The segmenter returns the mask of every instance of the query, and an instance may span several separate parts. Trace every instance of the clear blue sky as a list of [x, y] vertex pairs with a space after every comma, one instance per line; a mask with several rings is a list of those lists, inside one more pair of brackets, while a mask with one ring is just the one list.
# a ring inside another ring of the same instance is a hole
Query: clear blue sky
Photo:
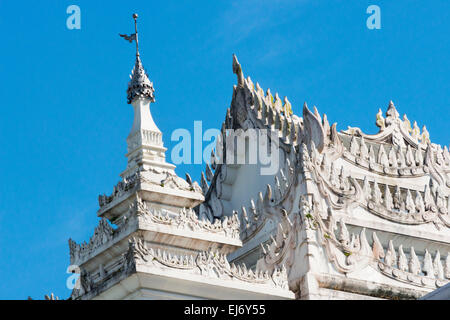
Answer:
[[[449, 31], [450, 0], [421, 1], [347, 0], [261, 1], [98, 1], [86, 0], [22, 1], [0, 0], [0, 71], [1, 76], [0, 161], [0, 298], [26, 299], [29, 295], [38, 300], [51, 291], [65, 299], [71, 294], [65, 286], [69, 261], [68, 238], [72, 237], [78, 242], [89, 239], [98, 221], [96, 215], [98, 194], [111, 192], [126, 164], [126, 138], [131, 127], [133, 115], [131, 106], [126, 103], [126, 87], [134, 61], [134, 46], [118, 37], [118, 33], [133, 33], [132, 12], [139, 12], [142, 60], [156, 89], [156, 101], [152, 110], [155, 121], [163, 133], [166, 147], [171, 148], [170, 135], [174, 129], [185, 128], [192, 131], [194, 120], [202, 120], [204, 129], [219, 128], [231, 101], [232, 86], [237, 82], [231, 66], [233, 52], [237, 54], [245, 74], [280, 96], [288, 96], [298, 115], [304, 101], [314, 105], [341, 129], [357, 125], [370, 134], [376, 131], [374, 121], [378, 108], [386, 109], [389, 100], [393, 100], [401, 114], [406, 113], [411, 121], [417, 120], [420, 127], [426, 123], [433, 142], [448, 145], [449, 100], [450, 96]], [[373, 3], [381, 8], [381, 30], [370, 30], [366, 27], [367, 7]], [[71, 3], [81, 7], [81, 30], [68, 30], [66, 9]], [[186, 170], [198, 181], [202, 165], [179, 165], [176, 172], [183, 177]]]

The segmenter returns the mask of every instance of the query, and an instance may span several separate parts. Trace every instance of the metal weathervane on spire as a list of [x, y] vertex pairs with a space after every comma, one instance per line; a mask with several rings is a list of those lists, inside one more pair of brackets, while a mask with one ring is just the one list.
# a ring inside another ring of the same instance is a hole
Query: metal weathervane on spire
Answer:
[[122, 37], [126, 40], [127, 40], [131, 43], [134, 39], [136, 43], [136, 56], [139, 56], [138, 43], [139, 42], [138, 39], [137, 22], [138, 15], [135, 13], [134, 12], [133, 16], [135, 24], [135, 33], [129, 36], [125, 34], [118, 34]]
[[124, 34], [118, 34], [123, 38], [131, 43], [134, 40], [136, 43], [136, 60], [134, 68], [130, 77], [131, 79], [128, 85], [127, 95], [128, 103], [129, 105], [137, 98], [146, 98], [153, 102], [155, 101], [153, 83], [149, 80], [148, 76], [143, 67], [142, 63], [140, 59], [139, 48], [138, 32], [137, 27], [137, 21], [138, 15], [134, 12], [133, 17], [135, 24], [135, 33], [130, 35]]

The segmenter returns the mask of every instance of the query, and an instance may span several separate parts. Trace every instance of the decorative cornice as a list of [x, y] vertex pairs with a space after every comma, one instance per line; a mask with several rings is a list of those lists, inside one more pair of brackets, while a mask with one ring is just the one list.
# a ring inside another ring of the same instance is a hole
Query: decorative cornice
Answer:
[[102, 246], [111, 240], [112, 240], [117, 231], [112, 228], [107, 219], [103, 218], [99, 221], [98, 227], [96, 227], [93, 235], [90, 239], [88, 243], [84, 242], [80, 244], [77, 243], [71, 239], [69, 239], [70, 258], [71, 264], [79, 264], [84, 261], [98, 248]]
[[342, 209], [346, 207], [355, 207], [360, 206], [372, 213], [385, 219], [395, 222], [414, 225], [428, 223], [434, 223], [438, 229], [442, 226], [450, 227], [450, 220], [448, 216], [448, 197], [443, 186], [433, 179], [420, 190], [403, 187], [401, 179], [396, 180], [396, 185], [383, 184], [377, 181], [378, 178], [371, 178], [371, 183], [366, 175], [365, 180], [359, 182], [347, 172], [352, 169], [346, 167], [345, 172], [343, 164], [340, 168], [335, 168], [334, 163], [329, 161], [327, 154], [320, 154], [312, 144], [311, 154], [304, 145], [302, 149], [304, 169], [308, 171], [309, 177], [317, 187], [321, 196], [327, 200], [333, 209]]
[[194, 232], [215, 234], [234, 240], [239, 240], [240, 228], [239, 219], [237, 213], [229, 217], [223, 217], [212, 222], [207, 219], [200, 219], [195, 211], [191, 208], [183, 208], [178, 212], [170, 212], [166, 210], [152, 208], [136, 194], [136, 198], [130, 205], [128, 211], [117, 221], [118, 229], [113, 229], [106, 218], [102, 218], [97, 226], [93, 235], [88, 243], [85, 242], [78, 244], [70, 238], [69, 241], [71, 264], [82, 264], [93, 255], [96, 250], [120, 235], [132, 224], [135, 224], [137, 229], [143, 226], [140, 224], [157, 224], [169, 226], [179, 230], [188, 230]]
[[425, 125], [420, 134], [420, 130], [415, 121], [412, 129], [411, 124], [406, 115], [403, 116], [403, 120], [399, 118], [399, 113], [391, 100], [386, 113], [386, 118], [384, 118], [380, 109], [376, 116], [376, 124], [380, 129], [379, 133], [372, 135], [364, 134], [360, 128], [354, 127], [348, 127], [348, 130], [342, 131], [344, 133], [350, 135], [354, 135], [362, 137], [368, 141], [389, 143], [397, 147], [406, 148], [407, 145], [411, 145], [412, 147], [425, 149], [431, 142], [429, 133]]
[[124, 194], [129, 193], [136, 192], [141, 184], [144, 183], [171, 189], [176, 189], [186, 191], [195, 192], [201, 194], [202, 190], [201, 189], [196, 181], [192, 182], [192, 180], [188, 182], [179, 177], [173, 172], [170, 170], [155, 168], [143, 171], [138, 171], [124, 178], [123, 181], [119, 181], [115, 187], [114, 185], [113, 191], [111, 195], [99, 195], [98, 200], [100, 208], [102, 208], [112, 202], [116, 199], [122, 197]]
[[162, 209], [149, 208], [144, 200], [143, 201], [138, 195], [134, 202], [130, 206], [129, 210], [126, 217], [131, 217], [135, 216], [144, 223], [161, 224], [171, 226], [181, 230], [189, 230], [195, 232], [203, 232], [216, 234], [231, 238], [232, 239], [239, 239], [239, 231], [240, 225], [237, 213], [229, 217], [225, 216], [220, 219], [216, 219], [212, 222], [208, 219], [200, 219], [195, 211], [190, 208], [183, 208], [177, 213], [170, 212]]
[[287, 276], [286, 269], [283, 267], [274, 270], [270, 275], [268, 271], [253, 270], [249, 269], [243, 264], [239, 265], [229, 264], [225, 255], [213, 250], [199, 252], [195, 257], [192, 255], [176, 255], [164, 250], [149, 248], [146, 243], [142, 238], [133, 238], [130, 242], [129, 250], [136, 252], [137, 246], [141, 249], [138, 254], [128, 254], [127, 257], [134, 257], [136, 265], [142, 263], [148, 266], [150, 264], [158, 264], [165, 267], [188, 271], [209, 277], [215, 277], [221, 279], [239, 280], [250, 283], [259, 284], [264, 284], [283, 289], [287, 289]]
[[81, 299], [92, 294], [96, 295], [105, 287], [113, 285], [109, 281], [119, 281], [123, 278], [139, 271], [141, 267], [154, 267], [160, 270], [177, 270], [182, 275], [197, 275], [209, 278], [242, 282], [258, 285], [263, 285], [262, 289], [269, 287], [288, 291], [287, 273], [284, 267], [274, 269], [272, 272], [248, 269], [244, 264], [239, 265], [229, 264], [226, 256], [214, 250], [204, 251], [195, 254], [181, 255], [174, 254], [167, 250], [157, 249], [149, 247], [143, 238], [139, 236], [130, 239], [127, 252], [122, 255], [117, 262], [98, 273], [92, 274], [82, 269], [80, 279], [81, 289], [75, 289], [72, 293], [72, 299]]
[[139, 171], [129, 176], [124, 178], [123, 181], [119, 181], [113, 188], [112, 194], [108, 196], [104, 194], [103, 195], [99, 195], [98, 199], [99, 207], [101, 208], [106, 205], [112, 202], [116, 198], [118, 198], [130, 190], [135, 191], [135, 188], [142, 177], [141, 176], [140, 171]]

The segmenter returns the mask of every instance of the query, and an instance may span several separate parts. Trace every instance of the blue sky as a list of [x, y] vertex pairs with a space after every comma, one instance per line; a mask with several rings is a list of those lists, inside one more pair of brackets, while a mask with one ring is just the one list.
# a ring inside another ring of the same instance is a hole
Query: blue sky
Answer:
[[[30, 296], [38, 300], [51, 291], [65, 299], [71, 292], [65, 286], [69, 262], [68, 237], [80, 242], [89, 239], [97, 223], [97, 195], [111, 192], [126, 164], [126, 139], [132, 124], [133, 114], [131, 106], [126, 103], [126, 87], [134, 61], [134, 46], [118, 37], [118, 33], [131, 33], [134, 29], [131, 13], [138, 11], [141, 57], [156, 90], [156, 100], [151, 113], [162, 132], [169, 161], [171, 148], [170, 133], [178, 127], [193, 131], [194, 120], [203, 120], [203, 129], [220, 127], [231, 101], [232, 87], [237, 81], [231, 67], [232, 53], [236, 53], [245, 73], [262, 86], [289, 98], [296, 114], [300, 115], [303, 102], [314, 105], [342, 130], [355, 125], [370, 133], [376, 133], [375, 115], [380, 107], [384, 110], [392, 99], [401, 114], [406, 113], [411, 121], [417, 120], [420, 127], [426, 124], [433, 142], [448, 145], [448, 132], [450, 87], [448, 0], [418, 1], [349, 0], [321, 1], [314, 0], [292, 1], [110, 1], [76, 0], [12, 1], [0, 0], [0, 27], [3, 33], [0, 50], [1, 97], [0, 144], [0, 299], [25, 299]], [[367, 7], [374, 4], [381, 8], [381, 30], [370, 30], [366, 27]], [[81, 30], [68, 30], [66, 8], [73, 3], [81, 8]], [[179, 165], [176, 171], [182, 177], [187, 171], [198, 181], [203, 165]]]

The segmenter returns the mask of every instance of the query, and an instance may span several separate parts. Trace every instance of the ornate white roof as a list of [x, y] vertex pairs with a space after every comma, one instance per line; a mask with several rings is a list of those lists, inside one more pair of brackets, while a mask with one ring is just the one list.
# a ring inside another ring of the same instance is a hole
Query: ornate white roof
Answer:
[[[300, 296], [320, 298], [333, 286], [341, 292], [350, 290], [353, 294], [376, 295], [373, 291], [363, 289], [365, 281], [373, 280], [373, 285], [389, 297], [400, 295], [404, 298], [418, 297], [431, 290], [446, 284], [450, 279], [450, 255], [442, 256], [450, 251], [450, 157], [448, 148], [430, 142], [430, 135], [425, 126], [420, 130], [415, 121], [412, 127], [406, 115], [401, 119], [393, 101], [389, 103], [384, 117], [380, 109], [375, 119], [380, 131], [374, 135], [364, 134], [361, 129], [349, 127], [347, 131], [337, 132], [336, 124], [330, 125], [325, 114], [321, 117], [316, 107], [312, 113], [304, 103], [302, 118], [295, 115], [287, 98], [282, 102], [278, 95], [273, 96], [269, 89], [264, 93], [259, 84], [254, 85], [250, 77], [245, 78], [237, 59], [233, 56], [233, 70], [237, 75], [238, 82], [234, 89], [231, 106], [222, 127], [221, 143], [226, 144], [225, 133], [227, 129], [267, 129], [278, 133], [278, 141], [273, 141], [281, 148], [282, 160], [278, 173], [270, 181], [249, 173], [249, 166], [217, 164], [216, 153], [212, 154], [211, 167], [207, 166], [202, 185], [206, 201], [199, 206], [199, 214], [208, 217], [218, 217], [238, 213], [241, 220], [241, 238], [244, 246], [229, 255], [230, 260], [254, 263], [258, 258], [257, 254], [250, 255], [259, 247], [263, 258], [257, 262], [258, 268], [270, 270], [285, 264], [288, 270], [290, 288]], [[313, 274], [316, 291], [305, 294], [297, 284]], [[351, 291], [347, 286], [349, 277], [353, 282]], [[368, 228], [372, 234], [370, 241], [366, 235]], [[238, 195], [228, 190], [240, 190]]]

